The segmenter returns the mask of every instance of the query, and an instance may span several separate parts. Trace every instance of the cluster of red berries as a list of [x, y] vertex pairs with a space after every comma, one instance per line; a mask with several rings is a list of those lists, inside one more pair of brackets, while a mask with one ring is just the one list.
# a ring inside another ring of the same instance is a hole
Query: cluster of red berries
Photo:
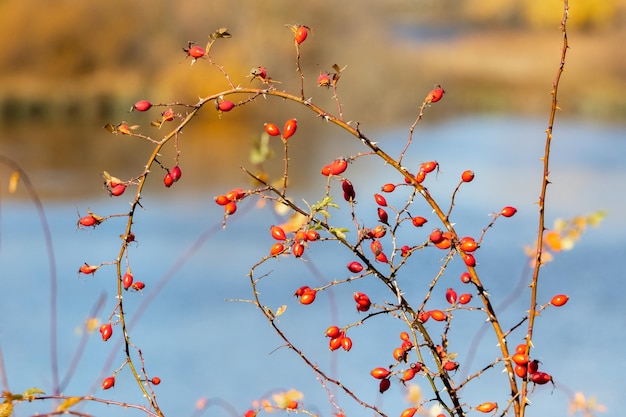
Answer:
[[231, 215], [235, 213], [237, 209], [237, 203], [243, 199], [246, 195], [244, 190], [240, 188], [235, 188], [225, 194], [216, 196], [215, 199], [216, 204], [224, 207], [224, 211], [226, 216]]
[[285, 253], [286, 249], [285, 244], [291, 240], [291, 253], [297, 258], [303, 256], [305, 248], [308, 244], [308, 242], [313, 242], [319, 240], [320, 236], [318, 232], [312, 229], [301, 229], [295, 232], [293, 238], [288, 239], [287, 235], [282, 227], [274, 225], [270, 227], [270, 233], [273, 238], [279, 242], [273, 244], [270, 250], [270, 256], [276, 256]]
[[286, 121], [283, 128], [282, 137], [281, 134], [281, 130], [276, 124], [272, 123], [265, 123], [264, 125], [265, 131], [268, 135], [273, 136], [281, 136], [283, 141], [287, 141], [290, 137], [294, 135], [297, 129], [297, 119], [293, 118]]
[[[408, 363], [408, 356], [410, 352], [414, 347], [413, 343], [410, 336], [407, 332], [400, 332], [401, 345], [393, 350], [393, 357], [396, 361], [396, 363], [387, 367], [378, 367], [374, 368], [370, 371], [370, 375], [374, 378], [380, 380], [379, 387], [380, 393], [383, 393], [390, 388], [390, 378], [394, 375], [399, 375], [399, 379], [404, 383], [413, 379], [416, 375], [422, 371], [427, 371], [422, 363], [418, 362], [410, 363], [406, 369], [392, 370], [398, 365], [404, 363]], [[448, 355], [444, 348], [438, 345], [435, 349], [441, 361], [443, 369], [448, 372], [454, 371], [458, 368], [459, 364], [453, 360], [454, 355]]]
[[163, 182], [164, 180], [164, 185], [168, 188], [170, 187], [181, 178], [182, 174], [181, 168], [177, 165], [170, 170], [168, 170], [164, 177]]
[[104, 171], [103, 176], [105, 181], [104, 182], [105, 187], [109, 192], [110, 196], [121, 196], [125, 191], [127, 187], [127, 183], [124, 182], [118, 178], [112, 176], [106, 171]]
[[298, 288], [294, 294], [294, 296], [298, 297], [301, 304], [307, 305], [311, 304], [315, 301], [317, 290], [308, 286], [303, 286]]
[[542, 385], [552, 381], [552, 376], [545, 372], [539, 371], [539, 361], [535, 359], [531, 360], [526, 352], [527, 352], [527, 347], [525, 344], [521, 344], [516, 347], [515, 352], [511, 357], [511, 359], [515, 364], [514, 372], [519, 378], [528, 379], [532, 382], [538, 385]]
[[352, 341], [350, 337], [346, 336], [345, 331], [342, 330], [337, 326], [332, 325], [326, 329], [325, 336], [329, 338], [329, 348], [332, 352], [341, 348], [345, 351], [349, 351], [352, 347]]

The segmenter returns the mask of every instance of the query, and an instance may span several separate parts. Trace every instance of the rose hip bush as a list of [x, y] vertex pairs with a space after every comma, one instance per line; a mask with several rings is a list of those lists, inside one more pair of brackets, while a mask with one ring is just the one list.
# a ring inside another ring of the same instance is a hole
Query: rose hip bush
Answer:
[[[48, 414], [75, 413], [73, 407], [83, 401], [100, 401], [119, 408], [117, 414], [130, 406], [152, 416], [169, 415], [173, 410], [161, 409], [155, 393], [162, 378], [148, 373], [141, 349], [130, 341], [124, 295], [143, 290], [150, 284], [136, 280], [128, 253], [142, 249], [133, 245], [136, 239], [133, 227], [146, 183], [155, 180], [174, 190], [177, 182], [184, 181], [184, 142], [178, 135], [202, 111], [235, 112], [241, 107], [278, 99], [309, 110], [312, 117], [336, 126], [361, 144], [362, 152], [319, 163], [319, 173], [326, 181], [315, 202], [305, 202], [289, 188], [294, 162], [290, 157], [291, 148], [298, 145], [298, 120], [287, 113], [258, 126], [259, 134], [281, 145], [282, 176], [275, 180], [262, 171], [243, 168], [252, 181], [227, 190], [213, 198], [224, 209], [223, 227], [235, 216], [248, 214], [237, 212], [243, 201], [254, 199], [287, 214], [287, 222], [267, 225], [267, 236], [247, 236], [267, 246], [267, 255], [249, 262], [250, 303], [254, 304], [284, 346], [294, 352], [293, 359], [304, 362], [329, 395], [329, 403], [336, 416], [344, 416], [344, 401], [354, 402], [373, 415], [398, 415], [397, 406], [380, 406], [377, 398], [395, 385], [411, 388], [411, 381], [419, 379], [432, 392], [414, 396], [414, 404], [399, 412], [400, 417], [419, 415], [456, 416], [487, 414], [525, 416], [535, 389], [551, 389], [558, 377], [548, 363], [541, 363], [533, 345], [533, 329], [540, 312], [548, 308], [566, 307], [568, 295], [556, 294], [545, 303], [538, 298], [539, 274], [549, 252], [562, 237], [558, 235], [546, 242], [544, 211], [549, 181], [550, 146], [557, 107], [557, 94], [568, 48], [566, 27], [568, 6], [565, 0], [561, 25], [563, 40], [561, 60], [553, 83], [552, 100], [540, 186], [537, 241], [531, 250], [532, 282], [526, 295], [527, 309], [513, 325], [502, 323], [480, 275], [481, 247], [490, 229], [516, 215], [517, 209], [503, 201], [501, 207], [485, 209], [492, 214], [488, 224], [466, 228], [477, 230], [472, 236], [457, 232], [455, 204], [460, 192], [477, 179], [469, 166], [458, 171], [458, 182], [448, 199], [435, 199], [430, 192], [442, 168], [436, 160], [408, 163], [403, 157], [413, 145], [413, 133], [431, 106], [445, 106], [445, 89], [437, 83], [431, 91], [425, 91], [404, 147], [399, 155], [391, 155], [355, 123], [344, 120], [339, 91], [345, 68], [332, 64], [332, 70], [311, 77], [301, 69], [300, 59], [314, 29], [303, 25], [290, 26], [300, 86], [297, 93], [282, 91], [268, 69], [258, 65], [249, 73], [250, 87], [240, 87], [234, 76], [212, 59], [211, 49], [232, 36], [225, 27], [213, 32], [204, 47], [190, 42], [181, 50], [197, 72], [212, 66], [223, 75], [230, 88], [188, 104], [161, 104], [142, 98], [130, 106], [133, 112], [153, 112], [152, 128], [122, 122], [105, 126], [111, 133], [149, 142], [153, 147], [146, 161], [136, 162], [141, 168], [133, 178], [119, 178], [106, 171], [102, 174], [105, 190], [124, 205], [130, 199], [132, 208], [124, 215], [97, 214], [87, 210], [78, 220], [79, 229], [95, 229], [112, 217], [127, 217], [119, 252], [112, 262], [90, 260], [76, 267], [80, 275], [116, 274], [116, 297], [109, 314], [98, 328], [103, 343], [117, 333], [123, 338], [125, 359], [101, 383], [101, 390], [114, 390], [119, 379], [135, 379], [139, 397], [148, 402], [133, 405], [89, 396], [47, 395], [36, 389], [20, 394], [5, 392], [0, 417], [8, 417], [19, 402], [56, 398], [64, 401]], [[305, 308], [327, 330], [316, 337], [336, 355], [349, 353], [355, 344], [352, 334], [367, 334], [370, 321], [389, 321], [388, 333], [369, 336], [396, 341], [394, 349], [372, 353], [379, 361], [366, 370], [355, 369], [377, 389], [374, 396], [357, 392], [341, 374], [337, 376], [320, 366], [305, 344], [298, 343], [280, 322], [294, 308]], [[305, 263], [308, 253], [323, 245], [331, 245], [346, 252], [347, 264], [338, 265], [335, 278], [324, 284], [314, 281], [290, 289], [300, 307], [287, 298], [281, 306], [269, 306], [264, 297], [264, 286], [272, 280], [271, 270], [282, 268], [280, 261], [287, 257]], [[490, 362], [474, 366], [464, 379], [456, 378], [462, 364], [459, 353], [472, 348], [451, 338], [460, 315], [487, 324], [498, 343]], [[246, 417], [276, 411], [318, 415], [303, 403], [298, 391], [289, 391], [253, 404], [238, 404]], [[356, 310], [358, 319], [350, 322], [326, 323], [318, 302], [334, 289], [343, 295], [348, 285], [353, 299], [340, 301], [339, 308]], [[405, 291], [411, 274], [408, 264], [433, 252], [437, 254], [437, 272], [428, 278], [422, 294]], [[367, 182], [377, 182], [375, 194], [360, 191], [358, 178], [351, 178], [350, 169], [364, 160], [374, 161], [388, 168], [388, 178], [367, 178]], [[487, 374], [493, 375], [501, 386], [507, 386], [508, 396], [496, 398], [492, 387], [482, 387], [482, 398], [464, 398], [463, 389], [469, 385], [480, 385]], [[337, 109], [321, 109], [304, 94], [311, 88], [329, 89]], [[168, 145], [175, 149], [174, 161], [162, 160], [161, 151]], [[379, 284], [376, 292], [365, 291], [360, 284], [374, 281]], [[463, 274], [452, 276], [451, 265], [461, 266]], [[269, 153], [262, 154], [257, 163], [270, 163]], [[338, 212], [348, 213], [351, 220], [346, 224]], [[446, 167], [446, 176], [455, 169]]]

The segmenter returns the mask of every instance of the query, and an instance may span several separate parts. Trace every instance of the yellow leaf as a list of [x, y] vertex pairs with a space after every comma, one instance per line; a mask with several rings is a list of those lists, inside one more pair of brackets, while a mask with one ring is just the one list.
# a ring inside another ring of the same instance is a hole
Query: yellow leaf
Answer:
[[275, 317], [277, 317], [281, 315], [286, 311], [287, 307], [286, 305], [281, 305], [277, 310], [275, 314]]
[[554, 230], [559, 231], [560, 231], [564, 230], [567, 226], [567, 222], [563, 219], [562, 219], [559, 218], [554, 221]]
[[412, 384], [407, 387], [409, 388], [408, 389], [406, 399], [407, 402], [412, 405], [419, 406], [422, 402], [423, 398], [422, 397], [422, 393], [421, 389], [418, 385]]
[[286, 233], [291, 233], [296, 231], [300, 229], [307, 221], [307, 217], [299, 213], [294, 213], [287, 222], [280, 225]]
[[95, 330], [99, 328], [100, 324], [100, 320], [97, 318], [92, 317], [87, 319], [85, 326], [87, 331], [90, 333], [94, 332]]
[[20, 176], [19, 171], [14, 171], [11, 175], [9, 181], [9, 193], [13, 193], [16, 191]]
[[12, 402], [8, 401], [4, 402], [5, 403], [0, 404], [0, 417], [8, 417], [12, 414], [13, 406]]
[[62, 412], [67, 410], [82, 400], [82, 397], [69, 397], [58, 406], [57, 411]]
[[560, 234], [556, 231], [548, 231], [544, 236], [544, 240], [545, 244], [549, 247], [549, 249], [555, 252], [558, 252], [562, 250], [561, 238]]
[[276, 202], [274, 206], [274, 209], [276, 213], [282, 216], [287, 214], [290, 210], [289, 206], [286, 205], [280, 202]]

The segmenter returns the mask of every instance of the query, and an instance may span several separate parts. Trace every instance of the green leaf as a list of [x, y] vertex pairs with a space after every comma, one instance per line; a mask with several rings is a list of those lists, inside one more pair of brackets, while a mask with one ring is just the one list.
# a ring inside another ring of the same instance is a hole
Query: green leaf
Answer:
[[333, 235], [337, 236], [338, 238], [345, 239], [346, 237], [345, 233], [349, 233], [349, 229], [343, 228], [331, 228], [330, 231]]
[[328, 218], [333, 217], [325, 210], [318, 210], [318, 213], [323, 215], [325, 217], [330, 217]]
[[[314, 211], [318, 211], [328, 206], [332, 203], [333, 197], [329, 196], [326, 196], [322, 201], [318, 202], [310, 208]], [[335, 205], [333, 206], [337, 207], [339, 206]]]
[[31, 388], [30, 388], [23, 392], [23, 397], [30, 401], [34, 398], [35, 395], [40, 394], [46, 394], [44, 393], [46, 392], [41, 389], [35, 387]]

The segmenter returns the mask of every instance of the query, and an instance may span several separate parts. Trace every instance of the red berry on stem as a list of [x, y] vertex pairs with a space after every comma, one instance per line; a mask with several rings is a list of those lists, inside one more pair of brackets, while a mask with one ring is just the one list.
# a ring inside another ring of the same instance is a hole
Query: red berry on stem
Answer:
[[348, 263], [347, 267], [351, 273], [360, 273], [364, 268], [362, 264], [356, 261], [351, 261], [353, 262]]
[[446, 313], [440, 310], [430, 310], [429, 313], [429, 315], [433, 320], [438, 321], [444, 321], [446, 318]]
[[378, 367], [371, 370], [370, 373], [374, 378], [379, 379], [383, 379], [387, 378], [390, 374], [390, 371], [386, 368], [380, 367]]
[[134, 110], [142, 112], [149, 110], [152, 106], [151, 102], [147, 100], [140, 100], [134, 104], [131, 110]]
[[161, 113], [162, 118], [162, 122], [166, 122], [174, 120], [175, 114], [174, 115], [174, 110], [171, 108], [169, 108], [169, 109]]
[[95, 272], [99, 267], [100, 266], [84, 264], [79, 268], [79, 272], [85, 274], [85, 275], [92, 274], [92, 276]]
[[563, 294], [558, 294], [560, 295], [555, 295], [551, 300], [551, 304], [554, 306], [559, 307], [564, 305], [568, 302], [569, 298], [567, 295]]
[[235, 213], [237, 209], [237, 206], [235, 202], [233, 201], [229, 201], [224, 207], [225, 214], [227, 215], [231, 215]]
[[446, 291], [445, 296], [447, 301], [451, 304], [455, 304], [457, 300], [457, 294], [455, 290], [451, 288], [448, 288]]
[[380, 221], [385, 224], [388, 224], [388, 215], [386, 211], [382, 208], [380, 206], [377, 210], [377, 213]]
[[[331, 175], [331, 171], [330, 164], [328, 164], [321, 168], [321, 173], [323, 176], [327, 176], [327, 177]], [[345, 197], [345, 193], [344, 191], [344, 195]]]
[[526, 367], [525, 366], [529, 363], [529, 358], [527, 354], [523, 353], [515, 353], [511, 358], [513, 362], [517, 365]]
[[466, 284], [471, 282], [471, 275], [467, 272], [463, 272], [460, 277], [460, 279], [463, 283], [467, 283]]
[[175, 183], [176, 182], [181, 178], [182, 174], [181, 168], [177, 165], [170, 170], [170, 174]]
[[518, 353], [526, 353], [526, 344], [520, 344], [516, 346], [515, 352]]
[[497, 409], [497, 403], [491, 402], [485, 402], [475, 407], [476, 410], [480, 412], [487, 413], [491, 412], [496, 409]]
[[438, 162], [436, 161], [430, 161], [422, 164], [420, 168], [420, 171], [424, 171], [427, 174], [435, 170], [438, 166]]
[[429, 236], [430, 241], [435, 244], [442, 241], [443, 239], [443, 234], [441, 230], [439, 229], [434, 229]]
[[321, 74], [320, 74], [317, 81], [319, 87], [330, 87], [331, 83], [331, 79], [329, 74], [325, 73]]
[[204, 49], [198, 46], [190, 46], [189, 48], [185, 48], [184, 51], [195, 60], [202, 57], [206, 54], [205, 53]]
[[284, 126], [283, 133], [283, 140], [287, 140], [289, 138], [296, 132], [297, 128], [297, 119], [293, 118], [287, 121]]
[[385, 253], [383, 252], [381, 252], [375, 257], [376, 261], [383, 263], [389, 263], [389, 261]]
[[278, 126], [272, 123], [265, 123], [265, 125], [264, 125], [266, 133], [270, 135], [271, 136], [280, 136], [280, 130]]
[[344, 198], [346, 201], [350, 201], [354, 200], [356, 195], [355, 192], [354, 188], [352, 184], [349, 180], [345, 179], [342, 182], [342, 189], [344, 193]]
[[79, 226], [86, 227], [94, 227], [103, 221], [97, 218], [92, 215], [88, 215], [79, 219], [79, 223], [78, 221]]
[[230, 202], [230, 200], [224, 195], [218, 195], [220, 196], [216, 196], [215, 199], [216, 204], [223, 206], [224, 206]]
[[466, 293], [459, 295], [458, 301], [459, 303], [460, 304], [464, 305], [470, 302], [472, 298], [472, 295], [468, 293]]
[[283, 252], [284, 250], [284, 245], [281, 243], [276, 243], [271, 247], [270, 254], [271, 256], [275, 256]]
[[459, 365], [458, 362], [450, 361], [448, 361], [443, 364], [443, 369], [447, 371], [453, 371], [457, 369]]
[[122, 280], [124, 289], [127, 290], [130, 288], [133, 283], [133, 275], [129, 272], [131, 271], [127, 271], [124, 275]]
[[320, 234], [317, 231], [313, 230], [307, 230], [306, 235], [308, 240], [311, 241], [315, 241], [319, 239], [320, 238]]
[[304, 289], [302, 294], [299, 299], [299, 303], [306, 305], [312, 304], [315, 300], [317, 291], [314, 289], [307, 287], [308, 288]]
[[154, 377], [151, 379], [151, 383], [154, 385], [159, 385], [161, 383], [161, 379], [158, 377]]
[[270, 231], [271, 235], [274, 239], [282, 241], [286, 240], [286, 235], [283, 229], [279, 226], [271, 226]]
[[328, 327], [325, 332], [325, 336], [330, 338], [334, 338], [338, 337], [343, 334], [342, 333], [341, 329], [337, 326], [333, 326], [335, 325]]
[[223, 112], [227, 112], [231, 110], [235, 107], [235, 104], [232, 102], [227, 100], [223, 100], [218, 102], [216, 106], [218, 110]]
[[245, 193], [243, 189], [239, 188], [234, 188], [226, 194], [226, 198], [227, 197], [229, 201], [236, 201], [242, 199], [245, 195]]
[[542, 385], [552, 381], [552, 378], [550, 374], [543, 372], [536, 372], [531, 375], [531, 381], [538, 385]]
[[439, 85], [437, 85], [434, 89], [430, 91], [426, 97], [425, 101], [428, 103], [433, 103], [439, 101], [443, 96], [445, 92], [443, 88]]
[[476, 266], [476, 261], [473, 255], [468, 253], [467, 252], [464, 256], [463, 254], [463, 260], [464, 262], [467, 266], [472, 267]]
[[466, 252], [474, 252], [477, 248], [478, 250], [478, 245], [474, 238], [470, 237], [463, 237], [460, 241], [460, 249]]
[[386, 198], [379, 194], [374, 194], [374, 198], [376, 203], [379, 205], [384, 207], [387, 206]]
[[363, 293], [357, 292], [355, 292], [353, 296], [357, 304], [357, 310], [363, 312], [368, 311], [371, 305], [371, 301], [367, 295]]
[[461, 178], [463, 182], [471, 182], [474, 178], [474, 172], [470, 170], [467, 170], [462, 173]]
[[167, 172], [164, 177], [163, 181], [165, 186], [168, 188], [172, 186], [174, 182], [174, 180], [170, 172]]
[[332, 351], [334, 351], [342, 347], [342, 344], [343, 336], [338, 336], [340, 337], [332, 338], [330, 339], [329, 344], [329, 349]]
[[452, 234], [449, 232], [443, 232], [441, 238], [441, 240], [435, 243], [435, 246], [440, 249], [444, 250], [450, 248], [452, 245]]
[[412, 224], [416, 227], [420, 227], [424, 225], [428, 220], [425, 218], [420, 216], [416, 216], [411, 219], [412, 220]]
[[416, 414], [417, 410], [417, 408], [415, 407], [405, 409], [401, 414], [400, 417], [412, 417]]
[[526, 378], [527, 374], [527, 367], [525, 366], [521, 366], [517, 365], [516, 367], [515, 365], [515, 374], [520, 378]]
[[394, 359], [399, 362], [406, 362], [407, 354], [406, 350], [400, 347], [399, 347], [395, 349], [394, 348], [393, 355]]
[[111, 187], [110, 191], [110, 195], [115, 196], [119, 196], [123, 194], [126, 188], [126, 185], [122, 184], [118, 184], [116, 185]]
[[413, 368], [409, 368], [403, 373], [402, 380], [405, 382], [410, 380], [414, 378], [416, 374], [415, 370]]
[[383, 379], [382, 379], [379, 384], [379, 391], [381, 394], [388, 390], [390, 387], [391, 383], [389, 379], [387, 378]]
[[308, 28], [305, 26], [299, 26], [295, 28], [295, 33], [294, 38], [295, 42], [299, 45], [306, 40], [306, 39], [308, 35]]
[[381, 191], [388, 193], [390, 193], [394, 191], [396, 187], [395, 186], [394, 184], [388, 183], [381, 187]]
[[515, 207], [510, 206], [506, 206], [501, 210], [500, 214], [505, 217], [511, 217], [516, 214], [517, 210]]
[[102, 383], [102, 389], [105, 390], [112, 388], [115, 384], [115, 377], [111, 376], [104, 379]]
[[292, 246], [292, 251], [293, 255], [297, 258], [299, 258], [303, 255], [304, 251], [304, 245], [298, 242], [295, 242]]
[[341, 346], [344, 351], [350, 351], [352, 347], [352, 341], [350, 337], [345, 336], [341, 338]]
[[112, 327], [110, 323], [106, 323], [101, 325], [99, 330], [103, 341], [106, 341], [110, 339], [113, 333]]
[[134, 282], [131, 287], [133, 289], [136, 291], [140, 291], [144, 289], [145, 288], [145, 284], [143, 282], [139, 281], [135, 282]]
[[329, 165], [329, 169], [330, 175], [339, 175], [346, 171], [348, 163], [346, 159], [341, 158], [334, 161]]

